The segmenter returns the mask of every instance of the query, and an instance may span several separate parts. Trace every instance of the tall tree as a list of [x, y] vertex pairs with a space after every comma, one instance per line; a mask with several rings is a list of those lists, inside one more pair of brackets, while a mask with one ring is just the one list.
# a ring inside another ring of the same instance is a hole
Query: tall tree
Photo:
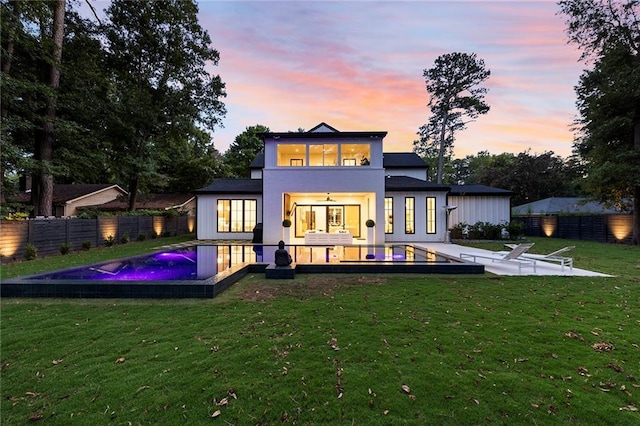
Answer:
[[640, 244], [640, 0], [615, 1], [611, 0], [561, 0], [558, 5], [565, 16], [569, 41], [579, 46], [582, 51], [582, 61], [593, 64], [593, 68], [584, 72], [576, 89], [578, 97], [577, 105], [580, 116], [577, 122], [578, 133], [574, 147], [587, 163], [588, 172], [585, 185], [592, 195], [608, 204], [624, 206], [630, 199], [633, 211], [633, 244]]
[[466, 126], [465, 118], [473, 120], [482, 114], [486, 114], [490, 108], [484, 101], [484, 96], [488, 90], [480, 85], [490, 76], [490, 71], [486, 69], [484, 61], [473, 54], [455, 52], [442, 55], [436, 59], [432, 68], [426, 69], [422, 72], [426, 82], [426, 89], [430, 97], [428, 105], [431, 113], [431, 118], [425, 128], [426, 140], [433, 139], [439, 144], [438, 161], [437, 184], [442, 182], [446, 149], [452, 149], [456, 131], [463, 130]]
[[264, 150], [264, 143], [258, 134], [269, 132], [269, 127], [258, 124], [253, 126], [248, 126], [241, 134], [237, 135], [234, 141], [224, 155], [224, 160], [226, 165], [229, 169], [230, 176], [235, 177], [246, 178], [250, 177], [250, 171], [249, 167], [256, 155]]
[[224, 85], [218, 75], [211, 74], [207, 67], [218, 64], [219, 53], [211, 47], [211, 40], [208, 34], [200, 25], [197, 18], [198, 7], [193, 0], [136, 1], [114, 0], [106, 11], [108, 21], [106, 35], [108, 43], [110, 69], [114, 74], [113, 96], [116, 106], [116, 119], [111, 123], [117, 155], [114, 160], [122, 167], [122, 179], [127, 181], [129, 192], [129, 209], [134, 210], [138, 191], [141, 185], [160, 178], [158, 169], [163, 153], [158, 150], [177, 131], [188, 133], [197, 128], [212, 131], [218, 126], [226, 111], [220, 99], [225, 96]]

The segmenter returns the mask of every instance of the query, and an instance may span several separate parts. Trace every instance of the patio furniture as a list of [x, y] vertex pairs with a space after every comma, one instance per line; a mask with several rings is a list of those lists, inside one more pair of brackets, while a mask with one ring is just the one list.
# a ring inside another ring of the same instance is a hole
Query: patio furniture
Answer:
[[[563, 273], [565, 265], [569, 266], [570, 271], [573, 271], [573, 258], [565, 256], [560, 256], [560, 254], [564, 253], [571, 250], [575, 248], [575, 246], [567, 246], [560, 249], [547, 254], [542, 254], [524, 253], [521, 257], [537, 260], [553, 262], [560, 264]], [[518, 245], [514, 244], [505, 244], [505, 246], [513, 250]]]
[[489, 252], [488, 254], [476, 253], [460, 253], [459, 257], [462, 259], [468, 258], [473, 259], [474, 263], [479, 258], [491, 260], [493, 262], [506, 262], [518, 264], [518, 273], [521, 274], [522, 268], [524, 266], [533, 268], [534, 274], [536, 271], [536, 259], [524, 258], [523, 254], [531, 248], [535, 243], [527, 243], [525, 244], [520, 244], [514, 247], [511, 251], [506, 253], [494, 252]]

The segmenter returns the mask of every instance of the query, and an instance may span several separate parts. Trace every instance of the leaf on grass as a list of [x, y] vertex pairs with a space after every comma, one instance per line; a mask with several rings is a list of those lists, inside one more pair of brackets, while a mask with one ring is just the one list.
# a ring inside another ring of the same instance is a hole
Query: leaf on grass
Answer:
[[565, 333], [564, 336], [570, 338], [576, 339], [580, 341], [584, 341], [584, 338], [575, 330], [570, 330], [570, 331]]
[[115, 362], [116, 364], [120, 364], [125, 362], [125, 357], [120, 357], [118, 358], [117, 358]]
[[620, 388], [620, 390], [624, 392], [630, 397], [632, 397], [632, 393], [628, 391], [625, 385], [622, 385]]
[[389, 412], [389, 410], [384, 410], [383, 413], [385, 415], [387, 415]]
[[146, 385], [140, 387], [135, 391], [138, 392], [139, 392], [143, 390], [150, 389], [150, 386]]
[[53, 360], [52, 363], [53, 365], [57, 365], [63, 362], [65, 360], [61, 359], [56, 359], [58, 360]]
[[35, 422], [36, 421], [42, 420], [43, 416], [43, 414], [39, 412], [36, 412], [29, 417], [29, 421]]
[[402, 385], [401, 387], [404, 392], [408, 394], [410, 393], [410, 387], [406, 385]]
[[25, 396], [30, 397], [32, 397], [33, 398], [38, 396], [38, 394], [34, 392], [27, 392], [26, 391]]
[[579, 366], [577, 370], [579, 374], [583, 376], [587, 376], [588, 370], [587, 368], [583, 366]]
[[616, 348], [613, 344], [606, 342], [597, 342], [592, 345], [592, 348], [596, 351], [601, 352], [605, 352], [612, 351]]
[[228, 395], [234, 399], [237, 399], [237, 396], [235, 392], [234, 388], [228, 388], [227, 393]]
[[612, 369], [617, 372], [622, 372], [624, 371], [623, 367], [622, 367], [618, 365], [612, 364], [611, 363], [606, 366]]
[[338, 345], [337, 344], [337, 339], [335, 338], [331, 338], [327, 343], [333, 350], [338, 351], [339, 349]]
[[219, 346], [214, 346], [212, 347], [211, 348], [211, 352], [213, 353], [218, 352], [219, 348]]
[[220, 416], [221, 414], [221, 410], [216, 410], [211, 416], [212, 418], [216, 418]]
[[620, 411], [628, 411], [637, 412], [638, 410], [638, 408], [633, 405], [630, 404], [630, 405], [622, 407], [619, 408]]
[[221, 406], [226, 406], [228, 403], [228, 398], [226, 397], [220, 400], [220, 401], [216, 403], [216, 405]]

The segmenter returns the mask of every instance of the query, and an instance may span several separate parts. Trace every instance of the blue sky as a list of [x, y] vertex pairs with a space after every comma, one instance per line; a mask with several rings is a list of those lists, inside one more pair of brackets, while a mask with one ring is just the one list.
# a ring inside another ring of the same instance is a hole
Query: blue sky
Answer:
[[[385, 151], [411, 151], [418, 128], [428, 120], [428, 100], [423, 73], [439, 55], [456, 51], [477, 54], [491, 71], [486, 99], [492, 109], [456, 136], [455, 157], [459, 158], [485, 150], [495, 154], [506, 152], [518, 153], [530, 149], [533, 154], [551, 151], [564, 157], [571, 155], [573, 136], [570, 128], [576, 114], [574, 88], [584, 67], [578, 60], [580, 52], [566, 41], [564, 18], [558, 15], [558, 5], [551, 1], [423, 1], [389, 2], [367, 1], [227, 1], [199, 0], [200, 21], [211, 37], [213, 45], [220, 53], [220, 64], [211, 71], [219, 74], [227, 86], [225, 127], [214, 132], [214, 144], [222, 153], [247, 126], [262, 124], [274, 131], [309, 129], [324, 121], [342, 131], [373, 130], [389, 131], [385, 143]], [[99, 0], [92, 3], [102, 10], [109, 2]]]

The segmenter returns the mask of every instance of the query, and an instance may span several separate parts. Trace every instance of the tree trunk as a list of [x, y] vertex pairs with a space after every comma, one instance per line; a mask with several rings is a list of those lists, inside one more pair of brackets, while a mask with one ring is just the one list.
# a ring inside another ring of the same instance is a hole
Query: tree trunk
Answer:
[[[633, 201], [633, 225], [632, 244], [636, 245], [640, 245], [640, 185], [636, 184], [634, 188]], [[640, 110], [636, 115], [634, 123], [634, 145], [635, 151], [640, 153]]]
[[443, 116], [443, 120], [440, 132], [440, 141], [438, 161], [437, 182], [438, 184], [442, 184], [443, 177], [444, 161], [445, 146], [446, 136], [446, 131], [448, 119], [448, 110], [446, 110]]
[[36, 136], [35, 158], [41, 163], [34, 177], [35, 191], [32, 195], [35, 216], [52, 216], [53, 188], [53, 177], [52, 172], [53, 148], [55, 137], [55, 127], [57, 100], [57, 92], [59, 87], [60, 73], [59, 65], [61, 61], [64, 30], [65, 0], [56, 0], [53, 6], [53, 20], [52, 37], [53, 45], [52, 60], [49, 70], [49, 85], [52, 90], [47, 100], [47, 105], [43, 119], [44, 123], [42, 129]]
[[130, 179], [129, 186], [129, 202], [128, 211], [134, 211], [137, 199], [138, 186], [139, 180], [138, 176], [136, 175]]

